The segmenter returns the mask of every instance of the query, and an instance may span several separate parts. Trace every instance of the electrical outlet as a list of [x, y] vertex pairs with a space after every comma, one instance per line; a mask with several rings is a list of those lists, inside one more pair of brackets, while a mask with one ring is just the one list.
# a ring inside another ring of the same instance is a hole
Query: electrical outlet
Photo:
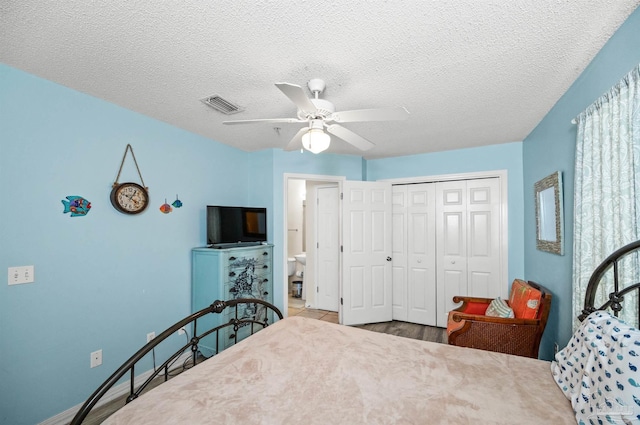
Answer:
[[8, 268], [8, 285], [14, 285], [34, 282], [34, 265], [29, 266], [11, 267]]
[[182, 335], [186, 333], [186, 329], [183, 327], [178, 330], [178, 335]]
[[151, 332], [147, 334], [147, 343], [154, 339], [156, 337], [155, 332]]
[[101, 365], [102, 363], [102, 351], [101, 349], [90, 353], [90, 367], [93, 368]]

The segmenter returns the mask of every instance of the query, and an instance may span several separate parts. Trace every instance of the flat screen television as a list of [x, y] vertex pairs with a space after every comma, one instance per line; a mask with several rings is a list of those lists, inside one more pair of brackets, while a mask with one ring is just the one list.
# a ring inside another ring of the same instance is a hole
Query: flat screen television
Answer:
[[266, 208], [248, 207], [218, 206], [207, 206], [206, 216], [207, 240], [207, 244], [212, 247], [225, 247], [229, 246], [259, 244], [267, 241], [267, 213]]

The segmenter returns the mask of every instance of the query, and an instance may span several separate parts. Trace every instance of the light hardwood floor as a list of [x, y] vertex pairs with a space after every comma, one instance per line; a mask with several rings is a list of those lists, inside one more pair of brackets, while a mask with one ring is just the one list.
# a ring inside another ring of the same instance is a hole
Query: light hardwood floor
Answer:
[[[446, 343], [446, 329], [426, 326], [411, 323], [396, 321], [390, 322], [362, 325], [356, 327], [372, 331], [391, 334], [404, 337], [440, 343]], [[289, 298], [288, 316], [299, 316], [326, 321], [338, 324], [338, 313], [329, 311], [304, 308], [304, 301], [296, 298]], [[126, 396], [123, 396], [93, 410], [88, 416], [83, 423], [87, 425], [96, 425], [102, 423], [105, 419], [124, 405]], [[159, 379], [149, 387], [152, 388], [160, 384], [163, 380]]]

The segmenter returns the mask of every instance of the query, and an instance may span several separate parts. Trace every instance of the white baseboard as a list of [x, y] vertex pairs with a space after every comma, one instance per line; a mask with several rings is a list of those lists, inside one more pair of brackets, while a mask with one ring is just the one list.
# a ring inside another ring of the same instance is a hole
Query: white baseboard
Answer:
[[[39, 425], [68, 425], [84, 403], [83, 402], [52, 417], [38, 424]], [[107, 403], [119, 397], [129, 393], [130, 389], [130, 383], [127, 381], [113, 387], [99, 400], [94, 409]], [[191, 351], [187, 351], [180, 356], [174, 363], [175, 367], [171, 369], [171, 371], [181, 367], [184, 362], [192, 356]], [[136, 385], [145, 381], [153, 372], [153, 370], [149, 370], [135, 377]]]

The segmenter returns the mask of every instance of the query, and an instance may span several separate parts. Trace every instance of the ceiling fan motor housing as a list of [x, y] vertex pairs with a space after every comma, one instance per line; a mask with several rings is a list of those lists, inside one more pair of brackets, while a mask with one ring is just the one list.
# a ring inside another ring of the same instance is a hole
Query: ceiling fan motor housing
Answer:
[[335, 108], [333, 104], [327, 100], [321, 99], [309, 99], [314, 106], [316, 107], [316, 111], [312, 114], [306, 114], [299, 110], [298, 113], [298, 118], [305, 120], [311, 118], [311, 119], [318, 118], [326, 118], [330, 116], [335, 112]]

